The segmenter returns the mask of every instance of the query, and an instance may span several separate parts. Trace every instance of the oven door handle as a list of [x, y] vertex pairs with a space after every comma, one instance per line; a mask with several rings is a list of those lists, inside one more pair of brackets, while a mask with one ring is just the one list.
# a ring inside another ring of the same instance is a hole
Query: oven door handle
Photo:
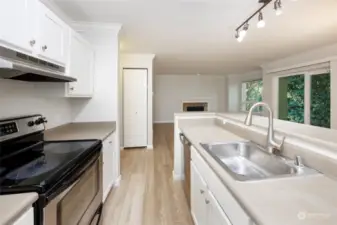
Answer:
[[75, 174], [69, 178], [68, 178], [63, 182], [61, 184], [52, 194], [47, 197], [47, 200], [48, 202], [60, 194], [69, 187], [81, 177], [87, 170], [89, 168], [93, 166], [100, 156], [100, 154], [95, 154], [93, 158], [91, 159], [90, 163], [87, 164], [82, 168]]

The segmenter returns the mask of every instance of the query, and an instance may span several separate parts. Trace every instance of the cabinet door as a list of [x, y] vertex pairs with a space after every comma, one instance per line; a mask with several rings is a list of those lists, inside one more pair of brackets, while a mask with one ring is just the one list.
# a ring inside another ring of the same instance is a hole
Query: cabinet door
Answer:
[[19, 51], [26, 53], [32, 53], [34, 45], [36, 45], [35, 28], [35, 22], [34, 18], [35, 14], [36, 0], [10, 0], [6, 1], [0, 1], [0, 13], [1, 17], [0, 22], [0, 45], [9, 48], [14, 48]]
[[103, 143], [103, 200], [104, 202], [106, 198], [110, 191], [114, 181], [114, 152], [113, 139], [113, 135], [110, 135]]
[[68, 72], [67, 70], [68, 75], [77, 79], [78, 81], [69, 83], [67, 89], [67, 96], [72, 97], [91, 97], [93, 94], [93, 72], [94, 56], [94, 52], [90, 45], [78, 34], [76, 32], [72, 32], [70, 43], [70, 56], [68, 64]]
[[39, 55], [47, 60], [52, 61], [56, 63], [64, 65], [66, 61], [65, 48], [66, 38], [68, 37], [69, 29], [61, 19], [59, 18], [50, 10], [42, 3], [40, 3], [39, 6], [40, 13], [39, 18]]
[[191, 162], [191, 212], [195, 225], [210, 225], [207, 221], [207, 205], [205, 201], [206, 200], [205, 196], [207, 193], [207, 189], [206, 184], [203, 180], [193, 162]]
[[208, 191], [206, 199], [207, 206], [207, 224], [216, 225], [232, 225], [226, 214], [224, 212], [211, 192], [209, 191]]
[[14, 225], [34, 225], [34, 212], [33, 208], [31, 208], [27, 211], [12, 224]]

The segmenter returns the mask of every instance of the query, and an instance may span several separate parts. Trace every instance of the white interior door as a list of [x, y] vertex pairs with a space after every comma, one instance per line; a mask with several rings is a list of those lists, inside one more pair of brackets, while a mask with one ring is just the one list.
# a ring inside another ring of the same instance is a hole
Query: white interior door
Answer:
[[146, 69], [123, 69], [123, 109], [124, 131], [124, 147], [142, 147], [147, 146], [147, 113], [148, 109], [147, 102], [147, 81], [148, 83], [147, 74], [148, 74]]

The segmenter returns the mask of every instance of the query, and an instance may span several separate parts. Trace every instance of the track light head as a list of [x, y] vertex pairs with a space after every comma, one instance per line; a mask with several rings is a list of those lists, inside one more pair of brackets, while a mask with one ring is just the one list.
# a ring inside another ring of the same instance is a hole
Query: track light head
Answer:
[[277, 16], [281, 15], [283, 13], [282, 9], [282, 5], [281, 0], [275, 0], [274, 5], [275, 12]]
[[263, 15], [261, 11], [259, 13], [257, 26], [258, 28], [262, 28], [265, 27], [266, 24], [263, 18]]
[[235, 36], [235, 37], [238, 42], [242, 42], [244, 38], [245, 35], [240, 35], [241, 31], [240, 33], [237, 29]]

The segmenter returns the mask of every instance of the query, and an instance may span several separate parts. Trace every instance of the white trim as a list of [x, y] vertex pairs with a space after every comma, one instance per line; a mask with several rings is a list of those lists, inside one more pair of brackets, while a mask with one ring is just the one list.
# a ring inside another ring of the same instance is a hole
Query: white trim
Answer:
[[108, 188], [104, 191], [103, 196], [103, 203], [104, 203], [112, 189], [114, 185], [115, 181], [113, 181], [109, 184]]
[[107, 32], [107, 31], [118, 34], [122, 27], [122, 24], [118, 23], [105, 23], [87, 22], [74, 22], [70, 24], [75, 30], [79, 32], [88, 31], [103, 31]]
[[121, 174], [116, 180], [114, 183], [114, 187], [119, 187], [121, 182], [122, 176]]
[[118, 178], [110, 183], [107, 190], [103, 193], [103, 203], [105, 202], [107, 198], [111, 191], [112, 191], [113, 187], [119, 187], [120, 185], [120, 183], [122, 178], [121, 174]]
[[199, 225], [197, 220], [193, 212], [192, 213], [192, 208], [191, 210], [191, 214], [194, 224], [195, 225]]
[[279, 75], [284, 76], [282, 75], [297, 74], [311, 71], [325, 69], [329, 69], [330, 67], [330, 61], [321, 61], [319, 62], [305, 63], [294, 66], [287, 67], [266, 71], [267, 76], [272, 75]]
[[173, 180], [184, 180], [185, 178], [184, 174], [177, 174], [173, 171], [172, 170]]
[[153, 145], [147, 145], [146, 149], [147, 148], [149, 150], [153, 150], [154, 146], [153, 148]]
[[311, 112], [311, 75], [308, 73], [305, 74], [304, 87], [304, 124], [309, 124], [310, 126], [311, 118], [310, 116]]
[[170, 123], [174, 123], [174, 121], [172, 120], [168, 121], [154, 121], [154, 124], [159, 124]]

